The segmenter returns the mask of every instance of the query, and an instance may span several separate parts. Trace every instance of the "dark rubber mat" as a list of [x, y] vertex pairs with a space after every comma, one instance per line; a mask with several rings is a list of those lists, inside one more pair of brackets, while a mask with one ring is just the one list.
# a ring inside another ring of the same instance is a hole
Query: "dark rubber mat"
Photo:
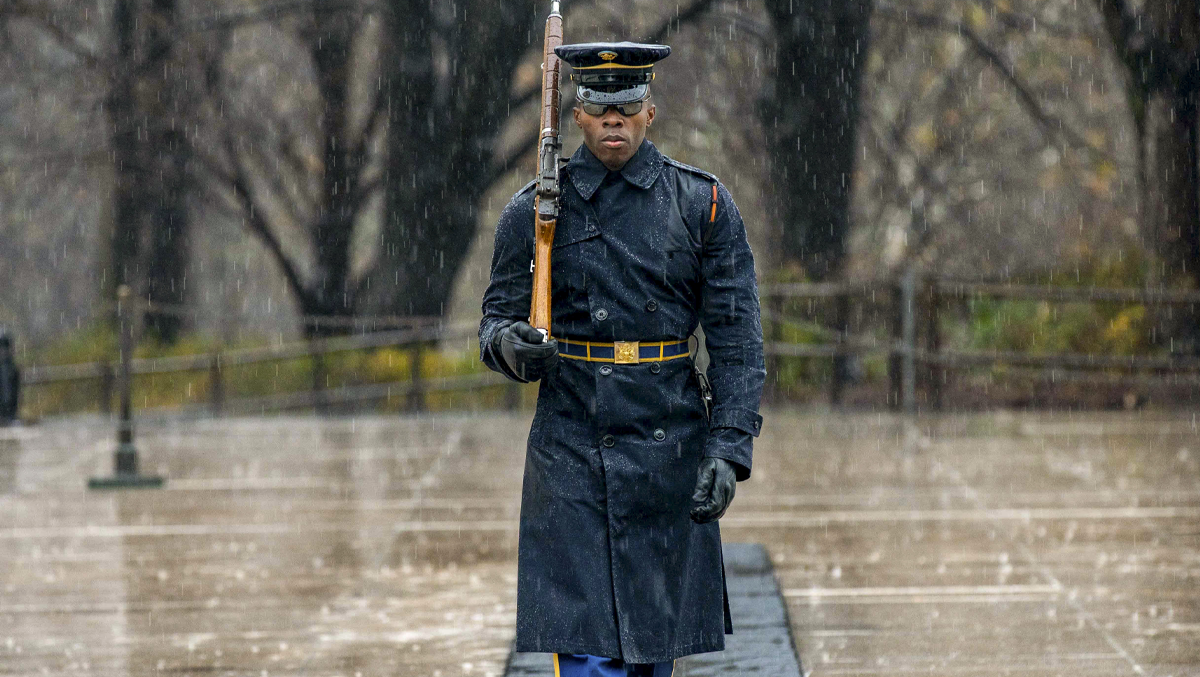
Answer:
[[[773, 677], [801, 677], [802, 673], [799, 660], [790, 635], [786, 609], [770, 560], [764, 547], [760, 544], [728, 543], [723, 547], [734, 634], [726, 637], [726, 649], [722, 652], [694, 655], [678, 661], [673, 677], [707, 677], [721, 675], [761, 675]], [[505, 677], [554, 677], [550, 654], [529, 653], [512, 653]]]

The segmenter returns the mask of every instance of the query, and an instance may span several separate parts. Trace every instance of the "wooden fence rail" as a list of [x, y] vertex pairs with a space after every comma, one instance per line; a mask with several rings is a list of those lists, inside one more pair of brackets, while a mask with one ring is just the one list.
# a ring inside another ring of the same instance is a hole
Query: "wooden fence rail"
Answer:
[[[769, 369], [778, 374], [780, 357], [821, 357], [835, 360], [830, 386], [830, 401], [839, 405], [847, 380], [846, 362], [847, 357], [886, 354], [889, 359], [889, 405], [908, 411], [915, 410], [917, 364], [927, 368], [930, 399], [935, 409], [941, 409], [943, 389], [951, 369], [1000, 366], [1035, 369], [1051, 374], [1091, 370], [1121, 370], [1140, 375], [1139, 382], [1177, 377], [1181, 373], [1200, 371], [1200, 357], [1180, 355], [1153, 355], [1037, 354], [1008, 351], [975, 351], [946, 349], [941, 334], [940, 313], [944, 304], [955, 299], [986, 298], [1008, 300], [1031, 300], [1060, 303], [1106, 303], [1200, 307], [1200, 292], [1184, 290], [1046, 286], [935, 278], [920, 279], [912, 272], [897, 279], [840, 283], [794, 283], [763, 285], [760, 289], [769, 330], [765, 353], [775, 364]], [[792, 344], [783, 341], [785, 300], [833, 300], [836, 304], [833, 325], [822, 332], [834, 338], [822, 344]], [[855, 301], [860, 305], [885, 306], [889, 315], [889, 341], [858, 340], [849, 335], [847, 318]], [[925, 347], [918, 345], [917, 337], [924, 324]]]
[[[492, 372], [433, 378], [424, 377], [420, 368], [424, 351], [432, 344], [451, 341], [474, 342], [479, 326], [473, 322], [448, 325], [428, 325], [405, 329], [317, 339], [262, 347], [225, 350], [181, 356], [128, 359], [129, 376], [159, 375], [206, 371], [209, 379], [208, 403], [191, 404], [178, 408], [182, 414], [202, 410], [215, 414], [231, 411], [259, 411], [298, 408], [314, 408], [320, 411], [335, 403], [402, 397], [410, 411], [424, 410], [427, 393], [476, 389], [506, 385], [511, 386], [505, 396], [506, 407], [515, 408], [520, 404], [519, 386]], [[377, 349], [386, 347], [404, 349], [412, 352], [410, 379], [406, 381], [327, 388], [325, 357], [333, 353]], [[312, 385], [308, 390], [234, 399], [227, 398], [225, 370], [232, 367], [297, 359], [312, 358]], [[23, 385], [47, 385], [96, 379], [100, 381], [100, 411], [110, 413], [114, 390], [119, 388], [116, 377], [120, 365], [106, 361], [63, 365], [31, 366], [22, 371]]]
[[[765, 350], [772, 373], [779, 373], [779, 360], [787, 358], [833, 359], [830, 401], [840, 405], [848, 378], [849, 358], [886, 355], [889, 361], [889, 405], [914, 411], [918, 364], [926, 369], [931, 404], [940, 409], [943, 385], [950, 370], [999, 366], [1040, 371], [1067, 379], [1071, 373], [1101, 370], [1122, 370], [1138, 377], [1140, 382], [1200, 372], [1200, 357], [1175, 355], [1139, 356], [1078, 354], [1036, 354], [1007, 351], [976, 351], [948, 349], [943, 344], [939, 319], [941, 306], [954, 299], [984, 298], [1054, 302], [1200, 306], [1200, 291], [1041, 286], [934, 278], [920, 279], [913, 273], [898, 279], [839, 283], [795, 283], [762, 285], [763, 315], [768, 330]], [[206, 371], [209, 379], [208, 403], [184, 406], [185, 411], [204, 409], [212, 413], [304, 407], [323, 409], [333, 403], [403, 396], [410, 411], [423, 410], [427, 392], [486, 388], [509, 384], [504, 400], [509, 408], [520, 405], [520, 388], [491, 372], [437, 379], [424, 378], [419, 367], [421, 353], [434, 343], [452, 341], [474, 342], [478, 326], [473, 322], [450, 325], [433, 323], [427, 318], [388, 318], [375, 319], [406, 328], [181, 356], [129, 359], [128, 374], [136, 376]], [[388, 347], [413, 351], [411, 377], [404, 382], [326, 388], [326, 356], [335, 353]], [[312, 384], [309, 390], [229, 400], [223, 371], [232, 367], [303, 358], [312, 358]], [[103, 361], [77, 364], [26, 367], [22, 379], [25, 385], [43, 385], [84, 380], [100, 381], [100, 410], [109, 413], [122, 364]], [[833, 302], [832, 327], [807, 323], [803, 328], [826, 339], [819, 343], [792, 343], [784, 340], [784, 327], [793, 321], [784, 316], [785, 301]], [[850, 334], [850, 318], [856, 306], [882, 308], [888, 317], [888, 340]], [[313, 325], [357, 326], [363, 322], [344, 318], [307, 318]], [[918, 335], [924, 334], [924, 345], [919, 345]], [[156, 306], [155, 311], [176, 309]]]

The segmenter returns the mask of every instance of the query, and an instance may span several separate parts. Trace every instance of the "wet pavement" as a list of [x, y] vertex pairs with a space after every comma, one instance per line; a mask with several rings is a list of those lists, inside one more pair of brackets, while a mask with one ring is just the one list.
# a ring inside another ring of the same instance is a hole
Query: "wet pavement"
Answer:
[[[145, 469], [170, 477], [166, 490], [88, 493], [86, 478], [111, 472], [112, 428], [93, 419], [57, 420], [33, 428], [0, 430], [0, 674], [156, 675], [161, 673], [454, 676], [502, 674], [513, 633], [517, 507], [528, 413], [396, 418], [275, 418], [143, 423], [137, 440]], [[929, 674], [940, 675], [1200, 675], [1200, 433], [1193, 413], [985, 414], [920, 419], [913, 425], [888, 415], [767, 412], [752, 480], [742, 484], [723, 525], [726, 540], [763, 543], [772, 559], [805, 669], [815, 675]]]

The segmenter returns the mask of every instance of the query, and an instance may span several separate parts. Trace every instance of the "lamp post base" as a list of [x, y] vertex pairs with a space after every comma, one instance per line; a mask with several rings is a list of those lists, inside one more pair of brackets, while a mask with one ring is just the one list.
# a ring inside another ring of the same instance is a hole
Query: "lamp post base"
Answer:
[[90, 478], [88, 482], [89, 489], [155, 488], [161, 488], [165, 482], [164, 477], [143, 475], [138, 473], [138, 466], [137, 451], [131, 442], [120, 442], [115, 452], [114, 475], [110, 477]]
[[88, 489], [111, 489], [134, 488], [160, 488], [164, 486], [166, 480], [160, 476], [132, 475], [115, 475], [111, 477], [89, 478]]

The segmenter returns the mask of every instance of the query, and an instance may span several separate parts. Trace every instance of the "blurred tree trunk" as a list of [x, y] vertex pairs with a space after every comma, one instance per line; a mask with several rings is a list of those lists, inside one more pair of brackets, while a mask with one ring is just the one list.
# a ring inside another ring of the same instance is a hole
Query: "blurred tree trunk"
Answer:
[[[1200, 289], [1200, 122], [1200, 14], [1194, 0], [1147, 0], [1138, 10], [1130, 0], [1097, 0], [1115, 49], [1128, 74], [1128, 98], [1140, 137], [1140, 172], [1145, 202], [1142, 225], [1150, 244], [1158, 253], [1160, 268], [1152, 277], [1162, 284], [1183, 280]], [[1194, 350], [1200, 347], [1200, 327], [1193, 312], [1189, 322], [1175, 330], [1169, 328], [1167, 334], [1181, 338]]]
[[139, 131], [136, 126], [137, 108], [134, 100], [135, 84], [132, 69], [128, 66], [134, 63], [136, 50], [136, 0], [115, 0], [113, 11], [113, 32], [116, 63], [122, 65], [111, 86], [107, 103], [107, 110], [112, 131], [110, 137], [114, 162], [114, 219], [110, 261], [114, 286], [128, 285], [136, 289], [139, 272], [138, 258], [141, 250], [140, 198], [137, 192], [139, 159]]
[[390, 0], [383, 59], [389, 115], [387, 180], [381, 254], [372, 281], [382, 309], [399, 315], [440, 316], [446, 307], [456, 276], [470, 248], [477, 226], [475, 205], [495, 178], [492, 168], [497, 138], [510, 113], [509, 102], [515, 71], [527, 49], [542, 42], [541, 25], [546, 3], [512, 0], [469, 0], [457, 3], [430, 3], [426, 0]]
[[[176, 38], [177, 0], [115, 0], [112, 16], [116, 58], [107, 106], [115, 164], [114, 225], [111, 252], [112, 281], [117, 285], [128, 284], [140, 297], [164, 304], [181, 305], [185, 300], [185, 271], [188, 260], [188, 175], [187, 106], [183, 77], [172, 60]], [[184, 323], [178, 313], [150, 311], [145, 316], [147, 329], [163, 341], [176, 341]]]
[[775, 71], [763, 95], [760, 111], [767, 140], [769, 168], [776, 189], [773, 216], [780, 229], [780, 268], [801, 270], [809, 279], [820, 280], [837, 276], [845, 260], [856, 134], [861, 98], [861, 77], [868, 46], [872, 0], [764, 0], [776, 40]]
[[[363, 130], [353, 129], [352, 104], [355, 79], [353, 54], [356, 38], [362, 29], [363, 17], [346, 12], [321, 14], [306, 35], [311, 52], [323, 109], [321, 122], [322, 140], [322, 190], [312, 231], [315, 254], [315, 270], [307, 288], [299, 291], [303, 314], [350, 318], [357, 313], [359, 295], [356, 281], [352, 278], [351, 251], [354, 229], [373, 192], [366, 171], [370, 161], [370, 143], [374, 135], [376, 118], [380, 113], [378, 100]], [[305, 326], [308, 336], [350, 333], [351, 326], [338, 327]]]
[[[348, 3], [336, 6], [308, 6], [297, 33], [312, 65], [317, 95], [314, 119], [277, 124], [255, 108], [248, 111], [250, 118], [235, 116], [223, 124], [224, 159], [201, 152], [198, 156], [221, 189], [232, 191], [242, 218], [278, 264], [302, 314], [303, 332], [309, 338], [353, 333], [353, 318], [359, 313], [365, 281], [356, 278], [352, 259], [356, 231], [380, 184], [371, 143], [379, 139], [387, 100], [379, 93], [365, 93], [364, 82], [375, 82], [375, 65], [360, 62], [357, 53], [367, 36], [369, 9]], [[243, 84], [224, 79], [220, 68], [213, 68], [207, 83], [209, 96], [230, 111], [237, 111]], [[225, 42], [209, 60], [220, 65], [232, 43], [232, 30], [225, 33]], [[298, 251], [284, 245], [296, 233], [312, 246]], [[288, 188], [292, 183], [303, 187], [298, 196]], [[234, 21], [229, 27], [235, 31], [240, 24]]]

